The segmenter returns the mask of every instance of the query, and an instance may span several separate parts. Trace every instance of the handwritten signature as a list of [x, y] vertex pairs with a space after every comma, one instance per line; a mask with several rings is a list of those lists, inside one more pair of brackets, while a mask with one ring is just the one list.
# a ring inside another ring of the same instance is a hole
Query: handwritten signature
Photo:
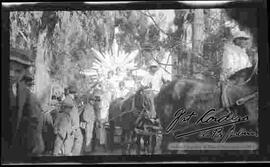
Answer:
[[[199, 137], [204, 138], [211, 138], [215, 140], [221, 140], [221, 142], [225, 142], [230, 138], [234, 137], [247, 136], [258, 136], [257, 132], [250, 130], [252, 131], [247, 131], [247, 130], [243, 128], [241, 129], [237, 132], [235, 132], [235, 125], [240, 123], [247, 122], [248, 120], [248, 116], [242, 116], [242, 117], [236, 114], [230, 113], [226, 113], [222, 115], [218, 116], [215, 109], [211, 109], [207, 111], [193, 123], [190, 122], [191, 119], [196, 117], [198, 114], [194, 112], [192, 112], [188, 114], [186, 110], [184, 109], [178, 109], [174, 114], [174, 118], [170, 123], [166, 129], [166, 133], [169, 134], [169, 133], [173, 133], [176, 138], [178, 138], [191, 135], [198, 133], [200, 134]], [[183, 129], [172, 130], [176, 127], [178, 123], [187, 123], [190, 125], [187, 127], [195, 127], [201, 124], [205, 124], [204, 125], [212, 123], [216, 123], [216, 125], [209, 126], [204, 128], [198, 129], [184, 133], [182, 133]], [[226, 132], [228, 133], [224, 133], [223, 128], [227, 126], [233, 126]]]
[[232, 125], [226, 133], [224, 131], [224, 127], [219, 128], [207, 131], [204, 131], [199, 134], [199, 137], [202, 138], [210, 138], [217, 142], [225, 143], [228, 139], [236, 137], [249, 136], [259, 137], [258, 136], [258, 132], [257, 132], [253, 130], [248, 130], [244, 128], [240, 128], [240, 130], [236, 131], [236, 129], [235, 125]]

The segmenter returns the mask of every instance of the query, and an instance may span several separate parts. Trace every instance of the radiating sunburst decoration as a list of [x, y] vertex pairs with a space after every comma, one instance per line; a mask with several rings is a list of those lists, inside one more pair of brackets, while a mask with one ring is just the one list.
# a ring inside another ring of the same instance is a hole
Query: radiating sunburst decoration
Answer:
[[84, 74], [91, 77], [94, 81], [98, 81], [103, 80], [106, 78], [109, 71], [115, 71], [117, 67], [120, 67], [122, 71], [125, 71], [129, 69], [133, 69], [135, 66], [135, 58], [138, 54], [138, 50], [132, 51], [131, 53], [127, 53], [119, 47], [119, 46], [116, 41], [116, 39], [115, 38], [112, 45], [112, 49], [103, 53], [100, 52], [93, 48], [92, 47], [92, 51], [96, 54], [95, 55], [94, 61], [91, 68], [87, 70], [86, 70], [82, 73]]

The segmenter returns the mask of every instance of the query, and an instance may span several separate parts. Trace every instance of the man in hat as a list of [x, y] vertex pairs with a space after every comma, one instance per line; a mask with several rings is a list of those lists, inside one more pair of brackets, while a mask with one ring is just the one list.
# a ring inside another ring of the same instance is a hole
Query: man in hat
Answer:
[[129, 91], [126, 87], [125, 84], [125, 82], [124, 81], [120, 81], [119, 84], [119, 89], [117, 89], [115, 97], [118, 98], [124, 98], [128, 95]]
[[251, 43], [250, 40], [250, 36], [246, 33], [242, 31], [238, 32], [234, 35], [232, 42], [225, 44], [224, 49], [222, 61], [222, 70], [221, 77], [220, 75], [221, 80], [225, 80], [235, 73], [236, 72], [242, 69], [247, 68], [252, 66], [251, 62], [247, 54], [246, 49], [248, 49], [249, 48]]
[[94, 125], [96, 117], [95, 114], [94, 107], [95, 99], [93, 95], [90, 95], [87, 100], [87, 103], [84, 110], [82, 114], [82, 123], [86, 124], [85, 125], [85, 150], [83, 151], [87, 152], [92, 149], [91, 145], [91, 141], [92, 141]]
[[252, 66], [252, 64], [246, 51], [250, 46], [251, 42], [250, 37], [246, 32], [242, 31], [238, 31], [233, 35], [233, 39], [232, 42], [227, 42], [229, 43], [225, 44], [224, 49], [222, 61], [222, 70], [221, 72], [220, 79], [222, 87], [222, 102], [225, 107], [229, 107], [229, 104], [227, 100], [226, 87], [227, 89], [228, 78], [238, 71]]
[[7, 156], [7, 158], [20, 158], [24, 157], [28, 155], [34, 155], [41, 154], [44, 150], [44, 143], [42, 137], [42, 116], [41, 109], [36, 97], [31, 93], [25, 84], [22, 79], [28, 69], [32, 64], [32, 62], [29, 58], [30, 53], [24, 50], [19, 49], [11, 48], [10, 53], [10, 87], [9, 91], [10, 95], [10, 106], [8, 114], [7, 123], [5, 123], [6, 127], [4, 129], [8, 130], [12, 133], [8, 135], [4, 135], [4, 140], [2, 140], [2, 144], [4, 151], [4, 157]]
[[145, 76], [144, 77], [141, 83], [142, 86], [144, 87], [148, 87], [151, 91], [151, 102], [152, 106], [151, 117], [156, 117], [156, 115], [154, 107], [154, 96], [156, 96], [159, 92], [164, 83], [165, 83], [170, 80], [166, 75], [164, 75], [163, 71], [160, 70], [159, 67], [158, 63], [155, 61], [151, 61], [149, 67], [149, 73]]
[[61, 110], [56, 114], [56, 117], [54, 123], [54, 131], [56, 136], [54, 146], [53, 155], [57, 156], [58, 155], [72, 155], [71, 153], [74, 139], [72, 135], [72, 122], [70, 114], [72, 109], [73, 109], [73, 102], [70, 100], [72, 99], [65, 99], [62, 104]]
[[94, 109], [94, 107], [95, 99], [93, 95], [89, 95], [88, 99], [87, 97], [87, 102], [84, 110], [82, 114], [82, 122], [84, 123], [85, 131], [85, 147], [84, 151], [87, 152], [92, 151], [91, 142], [93, 137], [94, 123], [95, 125], [96, 115]]
[[83, 138], [82, 133], [80, 127], [80, 118], [78, 108], [75, 102], [75, 98], [76, 92], [77, 91], [75, 86], [69, 86], [67, 94], [64, 101], [71, 101], [72, 103], [72, 109], [70, 113], [72, 125], [72, 130], [74, 138], [74, 143], [72, 149], [72, 155], [80, 155], [82, 147], [83, 142]]

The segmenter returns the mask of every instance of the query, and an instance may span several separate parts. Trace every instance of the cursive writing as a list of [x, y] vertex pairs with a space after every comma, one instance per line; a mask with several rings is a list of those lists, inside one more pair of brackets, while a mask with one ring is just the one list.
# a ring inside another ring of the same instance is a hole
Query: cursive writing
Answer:
[[228, 139], [236, 137], [249, 136], [251, 136], [258, 137], [258, 133], [257, 132], [253, 130], [249, 130], [248, 132], [248, 130], [244, 128], [239, 128], [241, 129], [237, 131], [234, 129], [236, 129], [234, 125], [227, 131], [223, 137], [221, 142], [226, 142]]
[[218, 117], [214, 115], [216, 110], [214, 109], [210, 109], [210, 110], [204, 113], [195, 123], [196, 124], [208, 124], [212, 122], [218, 123], [219, 124], [223, 122], [231, 121], [235, 121], [248, 120], [248, 117], [247, 116], [243, 117], [238, 117], [240, 116], [230, 113], [228, 113], [225, 115]]
[[[180, 132], [182, 131], [181, 129], [175, 130], [173, 132], [175, 137], [178, 138], [198, 133], [205, 131], [213, 130], [214, 128], [214, 133], [213, 138], [222, 138], [224, 135], [222, 129], [222, 127], [233, 125], [248, 121], [248, 115], [241, 117], [236, 114], [228, 113], [224, 115], [218, 116], [217, 116], [215, 112], [217, 110], [213, 109], [210, 109], [201, 116], [198, 120], [194, 122], [195, 123], [189, 127], [191, 127], [195, 125], [204, 124], [216, 123], [216, 125], [196, 130], [185, 133]], [[190, 122], [191, 118], [197, 116], [196, 112], [192, 112], [188, 114], [185, 109], [178, 109], [174, 114], [174, 118], [170, 123], [166, 129], [166, 134], [171, 133], [174, 128], [176, 127], [177, 123], [186, 122], [190, 124]]]
[[[179, 121], [183, 122], [187, 122], [190, 121], [190, 120], [192, 117], [198, 115], [194, 112], [193, 112], [189, 114], [185, 115], [186, 114], [186, 110], [182, 109], [179, 109], [175, 112], [174, 117], [175, 117], [170, 123], [166, 129], [166, 132], [167, 134], [171, 132]], [[179, 119], [182, 118], [181, 120]], [[185, 117], [182, 117], [183, 116]]]

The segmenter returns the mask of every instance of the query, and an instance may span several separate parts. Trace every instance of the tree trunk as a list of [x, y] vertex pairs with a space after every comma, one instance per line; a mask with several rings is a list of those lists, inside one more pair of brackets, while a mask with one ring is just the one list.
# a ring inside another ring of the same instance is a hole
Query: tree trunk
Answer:
[[[197, 9], [195, 10], [194, 11], [193, 29], [193, 38], [192, 49], [194, 54], [198, 55], [202, 55], [203, 53], [203, 49], [204, 31], [204, 13], [203, 9]], [[188, 56], [190, 68], [190, 75], [192, 76], [194, 71], [192, 63], [198, 63], [196, 62], [191, 62], [191, 57], [190, 55]]]
[[49, 90], [50, 84], [50, 78], [48, 70], [48, 59], [46, 59], [46, 56], [48, 56], [46, 50], [47, 50], [46, 45], [46, 36], [47, 32], [46, 30], [42, 32], [41, 32], [38, 37], [37, 52], [37, 54], [35, 62], [36, 67], [35, 80], [35, 90], [34, 92], [38, 99], [41, 103], [41, 105], [43, 105], [48, 102], [50, 93], [48, 93], [50, 89]]

